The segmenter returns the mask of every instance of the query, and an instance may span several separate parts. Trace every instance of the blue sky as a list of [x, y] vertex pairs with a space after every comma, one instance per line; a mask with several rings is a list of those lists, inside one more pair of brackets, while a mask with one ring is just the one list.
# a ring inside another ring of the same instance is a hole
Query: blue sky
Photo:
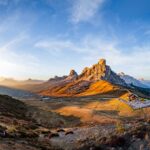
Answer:
[[56, 75], [61, 75], [68, 74], [70, 69], [75, 69], [79, 74], [85, 66], [90, 66], [101, 58], [105, 58], [113, 70], [117, 72], [124, 72], [137, 78], [141, 78], [150, 79], [150, 0], [0, 0], [0, 76], [11, 77], [21, 79], [32, 78], [47, 79]]

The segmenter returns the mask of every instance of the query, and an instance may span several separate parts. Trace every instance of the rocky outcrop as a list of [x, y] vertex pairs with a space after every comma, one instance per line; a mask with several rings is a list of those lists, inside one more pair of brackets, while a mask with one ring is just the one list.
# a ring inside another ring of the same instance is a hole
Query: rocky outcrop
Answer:
[[100, 78], [105, 76], [106, 66], [106, 60], [102, 59], [98, 62], [98, 63], [94, 65], [90, 68], [86, 67], [82, 72], [79, 78], [83, 79], [88, 80], [94, 81], [102, 79]]
[[110, 67], [106, 65], [106, 60], [104, 59], [100, 59], [98, 63], [93, 65], [93, 66], [89, 68], [87, 67], [84, 69], [79, 77], [79, 79], [93, 81], [105, 80], [114, 84], [125, 85], [124, 79], [123, 81], [116, 73], [112, 71]]
[[69, 76], [65, 79], [68, 80], [76, 80], [78, 77], [78, 75], [76, 71], [72, 69], [69, 74]]
[[75, 70], [72, 69], [70, 72], [69, 76], [78, 76], [78, 75]]

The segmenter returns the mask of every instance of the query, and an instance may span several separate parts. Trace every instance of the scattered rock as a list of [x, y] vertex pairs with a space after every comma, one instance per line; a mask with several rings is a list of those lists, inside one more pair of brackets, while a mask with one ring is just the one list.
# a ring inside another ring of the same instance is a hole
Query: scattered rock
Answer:
[[65, 130], [63, 129], [58, 129], [57, 132], [65, 132]]
[[72, 131], [66, 131], [65, 135], [74, 134], [74, 132]]
[[59, 134], [57, 133], [50, 133], [48, 136], [49, 139], [55, 137], [59, 137]]

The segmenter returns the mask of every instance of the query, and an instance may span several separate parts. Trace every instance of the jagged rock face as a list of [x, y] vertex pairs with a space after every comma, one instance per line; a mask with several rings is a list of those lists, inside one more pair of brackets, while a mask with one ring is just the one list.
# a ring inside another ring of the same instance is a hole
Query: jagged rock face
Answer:
[[67, 80], [74, 80], [78, 78], [78, 75], [76, 71], [72, 69], [70, 72], [69, 76], [65, 79]]
[[78, 76], [78, 75], [75, 70], [72, 69], [70, 72], [69, 76]]
[[101, 59], [98, 63], [94, 65], [90, 68], [86, 67], [82, 72], [80, 76], [80, 78], [88, 80], [100, 80], [101, 78], [101, 77], [105, 76], [106, 66], [106, 61], [103, 59]]
[[104, 59], [100, 59], [98, 63], [94, 65], [90, 68], [87, 67], [84, 69], [79, 77], [81, 79], [93, 81], [105, 80], [115, 84], [125, 85], [124, 79], [123, 81], [117, 74], [112, 71], [110, 67], [106, 65], [106, 60]]
[[117, 84], [121, 85], [126, 86], [126, 85], [125, 81], [118, 76], [115, 72], [113, 72], [109, 66], [106, 66], [106, 70], [104, 78], [101, 79], [106, 80], [110, 82], [110, 83]]

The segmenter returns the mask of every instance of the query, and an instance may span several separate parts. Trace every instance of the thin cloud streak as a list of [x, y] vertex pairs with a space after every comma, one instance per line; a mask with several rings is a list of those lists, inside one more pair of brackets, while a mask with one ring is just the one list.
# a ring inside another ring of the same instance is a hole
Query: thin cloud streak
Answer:
[[144, 73], [146, 79], [150, 73], [150, 67], [146, 64], [150, 64], [150, 60], [145, 58], [150, 58], [150, 53], [149, 48], [150, 50], [150, 45], [146, 46], [138, 46], [134, 47], [134, 46], [130, 48], [130, 56], [128, 53], [124, 53], [118, 45], [120, 44], [120, 41], [115, 39], [115, 40], [108, 41], [103, 39], [99, 37], [88, 37], [90, 36], [83, 38], [79, 44], [79, 42], [75, 42], [68, 40], [56, 39], [44, 41], [40, 41], [34, 45], [36, 46], [34, 47], [44, 50], [48, 51], [52, 56], [53, 57], [55, 53], [55, 56], [62, 55], [60, 54], [65, 53], [68, 51], [72, 51], [73, 53], [77, 53], [86, 61], [90, 61], [94, 62], [100, 58], [105, 58], [115, 71], [120, 72], [124, 71], [126, 73], [137, 77], [141, 76], [142, 78]]
[[76, 0], [74, 3], [72, 10], [71, 20], [73, 23], [86, 22], [93, 18], [94, 16], [97, 12], [102, 6], [105, 0]]

